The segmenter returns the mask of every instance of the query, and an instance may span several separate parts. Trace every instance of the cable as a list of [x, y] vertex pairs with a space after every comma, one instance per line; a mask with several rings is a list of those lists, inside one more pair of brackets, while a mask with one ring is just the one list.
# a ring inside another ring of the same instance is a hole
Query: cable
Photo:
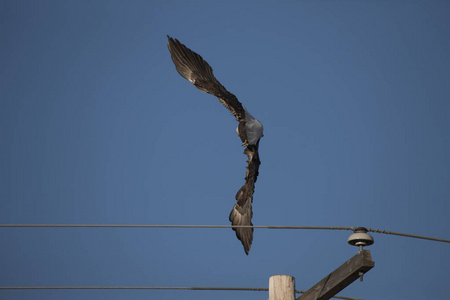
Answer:
[[[330, 226], [278, 226], [270, 225], [264, 226], [224, 225], [133, 225], [89, 224], [0, 224], [0, 228], [3, 227], [48, 227], [65, 228], [69, 227], [78, 228], [244, 228], [267, 229], [300, 229], [323, 230], [348, 230], [355, 231], [356, 227]], [[367, 228], [368, 231], [378, 233], [407, 237], [450, 243], [450, 240], [438, 238], [408, 234], [376, 229]]]
[[441, 242], [450, 243], [450, 240], [437, 238], [422, 236], [409, 234], [394, 232], [390, 231], [382, 230], [367, 228], [368, 231], [378, 233], [394, 235], [402, 236], [407, 237], [422, 239], [436, 241]]
[[276, 226], [272, 225], [264, 226], [258, 226], [236, 225], [126, 225], [120, 224], [116, 225], [112, 224], [0, 224], [0, 227], [110, 227], [114, 228], [118, 227], [129, 228], [243, 228], [284, 229], [311, 229], [344, 230], [354, 230], [358, 227], [342, 227], [334, 226], [336, 227], [322, 226]]
[[252, 288], [214, 287], [127, 287], [121, 286], [117, 287], [97, 286], [90, 286], [70, 287], [66, 286], [64, 287], [0, 287], [0, 290], [14, 289], [33, 290], [48, 290], [52, 289], [59, 290], [65, 289], [74, 290], [90, 290], [103, 289], [122, 290], [120, 289], [129, 290], [222, 290], [245, 291], [268, 291], [268, 288]]
[[[78, 287], [0, 287], [0, 290], [110, 290], [108, 289], [115, 290], [197, 290], [230, 291], [269, 291], [269, 288], [262, 288], [252, 287], [248, 288], [234, 287], [123, 287], [125, 286], [119, 287], [95, 286], [82, 286]], [[354, 298], [342, 296], [335, 296], [332, 298], [351, 300], [363, 300], [365, 299]], [[295, 290], [296, 293], [304, 293], [304, 291], [299, 290]]]

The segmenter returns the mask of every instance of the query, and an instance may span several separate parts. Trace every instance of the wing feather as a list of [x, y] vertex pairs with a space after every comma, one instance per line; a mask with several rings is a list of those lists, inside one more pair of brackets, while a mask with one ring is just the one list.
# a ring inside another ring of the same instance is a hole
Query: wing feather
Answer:
[[213, 95], [219, 98], [219, 100], [235, 117], [238, 122], [245, 122], [245, 111], [242, 105], [234, 94], [230, 93], [226, 89], [215, 77], [212, 69], [206, 61], [198, 54], [194, 52], [181, 43], [176, 39], [168, 38], [169, 41], [168, 46], [172, 59], [179, 74], [186, 79], [194, 84], [194, 86], [202, 91]]
[[[259, 157], [258, 149], [259, 147], [259, 140], [256, 145], [250, 145], [243, 151], [248, 157], [247, 163], [248, 163], [244, 185], [241, 188], [236, 195], [236, 199], [237, 201], [230, 214], [229, 219], [232, 223], [232, 225], [251, 226], [253, 225], [251, 221], [253, 215], [252, 210], [253, 195], [255, 189], [255, 185], [259, 172], [259, 167], [261, 163]], [[250, 250], [253, 238], [253, 228], [247, 228], [243, 227], [241, 228], [233, 228], [237, 237], [242, 243], [247, 256]]]

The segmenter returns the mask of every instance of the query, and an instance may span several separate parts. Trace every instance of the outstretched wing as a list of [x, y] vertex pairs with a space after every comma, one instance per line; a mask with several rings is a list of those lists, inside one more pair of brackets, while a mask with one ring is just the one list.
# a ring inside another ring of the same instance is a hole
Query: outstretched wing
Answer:
[[177, 39], [173, 39], [168, 36], [169, 41], [168, 46], [172, 59], [179, 74], [186, 79], [194, 84], [194, 86], [202, 91], [213, 95], [219, 98], [219, 100], [235, 117], [238, 122], [245, 122], [245, 112], [243, 107], [235, 95], [227, 91], [223, 85], [217, 80], [213, 74], [213, 70], [205, 60], [198, 54], [192, 51], [184, 45], [180, 43]]
[[[245, 180], [245, 184], [241, 188], [236, 195], [237, 202], [234, 206], [230, 214], [229, 219], [232, 223], [232, 225], [251, 226], [253, 225], [251, 221], [253, 213], [252, 212], [252, 206], [255, 184], [259, 171], [260, 162], [258, 150], [259, 144], [259, 140], [256, 145], [250, 145], [243, 151], [248, 157], [247, 163], [248, 163]], [[242, 242], [246, 254], [248, 255], [253, 239], [253, 228], [239, 227], [233, 229], [236, 233], [237, 238]]]

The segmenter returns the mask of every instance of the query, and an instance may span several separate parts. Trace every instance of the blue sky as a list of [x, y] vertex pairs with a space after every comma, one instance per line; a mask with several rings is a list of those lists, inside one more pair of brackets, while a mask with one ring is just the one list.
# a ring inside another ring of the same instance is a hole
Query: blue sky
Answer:
[[[167, 49], [167, 33], [198, 53], [213, 67], [216, 77], [263, 123], [265, 132], [260, 144], [261, 166], [253, 202], [254, 225], [360, 226], [448, 239], [450, 203], [450, 103], [450, 3], [442, 1], [277, 1], [112, 1], [0, 1], [0, 224], [162, 224], [227, 225], [235, 194], [244, 181], [246, 158], [235, 131], [236, 121], [215, 97], [201, 92], [177, 74]], [[345, 242], [351, 231], [256, 230], [250, 254], [246, 256], [232, 229], [20, 228], [0, 228], [0, 286], [161, 286], [268, 287], [269, 276], [280, 274], [294, 275], [298, 290], [306, 290], [358, 252]], [[376, 265], [365, 277], [340, 293], [345, 296], [368, 299], [445, 299], [448, 295], [449, 244], [373, 233], [375, 244], [369, 248]], [[267, 299], [266, 292], [170, 291], [41, 291], [1, 290], [1, 299], [162, 299]]]

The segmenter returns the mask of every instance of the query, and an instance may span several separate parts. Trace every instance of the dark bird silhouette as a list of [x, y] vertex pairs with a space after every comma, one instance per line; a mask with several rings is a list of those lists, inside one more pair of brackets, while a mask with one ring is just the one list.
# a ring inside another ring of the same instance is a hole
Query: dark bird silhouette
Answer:
[[[224, 86], [216, 79], [210, 66], [200, 55], [192, 51], [177, 40], [168, 36], [168, 47], [174, 64], [179, 74], [187, 80], [194, 84], [195, 87], [202, 91], [216, 96], [219, 100], [234, 116], [238, 122], [237, 133], [243, 144], [246, 148], [244, 151], [248, 158], [247, 163], [248, 163], [244, 185], [240, 188], [235, 197], [237, 201], [229, 215], [229, 219], [233, 225], [248, 226], [252, 226], [252, 204], [255, 185], [259, 172], [260, 160], [258, 150], [259, 146], [259, 142], [263, 135], [263, 127], [261, 123], [250, 114], [244, 106], [240, 103], [235, 95], [226, 90]], [[237, 227], [232, 229], [236, 232], [237, 237], [242, 243], [247, 256], [253, 240], [253, 227]]]

